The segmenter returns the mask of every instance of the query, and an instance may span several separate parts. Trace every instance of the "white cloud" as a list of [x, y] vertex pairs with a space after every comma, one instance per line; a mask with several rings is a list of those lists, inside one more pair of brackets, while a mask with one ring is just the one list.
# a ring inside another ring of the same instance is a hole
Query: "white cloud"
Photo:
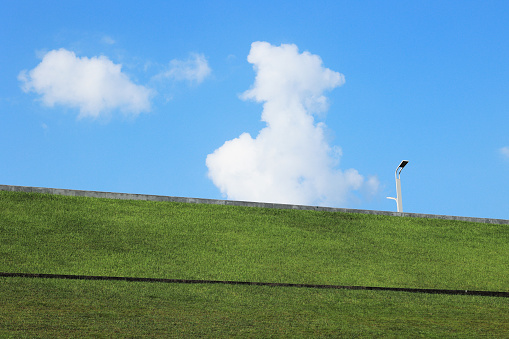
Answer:
[[499, 150], [501, 154], [504, 158], [509, 159], [509, 147], [506, 146], [506, 147], [499, 148], [501, 149]]
[[339, 148], [331, 147], [326, 141], [324, 136], [325, 124], [315, 122], [312, 114], [327, 110], [327, 100], [323, 93], [343, 84], [345, 80], [343, 75], [323, 67], [321, 58], [308, 52], [299, 53], [297, 46], [286, 44], [277, 47], [265, 42], [254, 42], [247, 60], [255, 66], [256, 78], [253, 87], [242, 95], [242, 99], [252, 99], [263, 103], [262, 120], [268, 125], [261, 130], [256, 138], [252, 138], [250, 134], [244, 133], [237, 138], [226, 142], [207, 157], [206, 164], [209, 170], [208, 175], [213, 182], [228, 199], [303, 204], [311, 204], [335, 206], [346, 204], [352, 190], [376, 191], [380, 182], [373, 176], [367, 180], [354, 169], [342, 170], [337, 168], [341, 152]]
[[80, 112], [79, 117], [91, 117], [96, 118], [117, 108], [126, 114], [136, 115], [150, 110], [150, 102], [151, 90], [143, 86], [134, 84], [126, 74], [122, 73], [121, 64], [115, 64], [105, 56], [88, 58], [84, 57], [78, 57], [72, 52], [65, 49], [51, 51], [45, 54], [40, 64], [30, 71], [23, 70], [17, 78], [22, 82], [22, 89], [26, 92], [32, 91], [40, 95], [43, 103], [51, 107], [57, 104], [70, 107], [79, 108]]
[[170, 61], [169, 68], [163, 72], [155, 76], [155, 78], [171, 78], [177, 80], [183, 80], [199, 84], [203, 82], [211, 73], [211, 69], [208, 64], [207, 60], [203, 54], [192, 53], [190, 57], [186, 60], [179, 60], [175, 59]]

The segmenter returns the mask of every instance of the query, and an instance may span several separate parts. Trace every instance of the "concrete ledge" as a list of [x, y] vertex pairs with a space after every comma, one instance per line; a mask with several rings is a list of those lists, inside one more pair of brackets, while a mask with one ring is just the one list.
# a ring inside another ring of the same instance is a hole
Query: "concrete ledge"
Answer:
[[256, 202], [240, 201], [210, 199], [192, 198], [167, 196], [123, 193], [79, 190], [64, 189], [22, 186], [0, 185], [0, 191], [30, 192], [70, 196], [81, 196], [86, 197], [131, 200], [162, 201], [187, 203], [210, 204], [250, 207], [266, 208], [285, 209], [310, 210], [333, 212], [353, 213], [402, 217], [425, 218], [433, 219], [454, 220], [472, 222], [495, 224], [509, 224], [509, 220], [503, 219], [481, 218], [441, 215], [414, 213], [402, 213], [386, 211], [369, 210], [313, 206]]

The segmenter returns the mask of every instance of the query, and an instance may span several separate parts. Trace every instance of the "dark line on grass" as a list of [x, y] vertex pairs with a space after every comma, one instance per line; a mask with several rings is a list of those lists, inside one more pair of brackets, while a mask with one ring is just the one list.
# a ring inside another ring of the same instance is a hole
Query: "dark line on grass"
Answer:
[[105, 276], [72, 275], [50, 274], [16, 273], [12, 273], [0, 272], [0, 277], [12, 277], [35, 278], [58, 279], [85, 280], [99, 280], [137, 282], [179, 283], [186, 284], [217, 284], [240, 285], [283, 287], [313, 288], [326, 289], [370, 290], [377, 291], [387, 291], [434, 294], [462, 295], [501, 297], [509, 298], [509, 292], [493, 291], [452, 290], [442, 289], [397, 288], [393, 287], [346, 286], [338, 285], [303, 284], [283, 283], [252, 282], [232, 281], [204, 280], [174, 279], [154, 278], [121, 277]]

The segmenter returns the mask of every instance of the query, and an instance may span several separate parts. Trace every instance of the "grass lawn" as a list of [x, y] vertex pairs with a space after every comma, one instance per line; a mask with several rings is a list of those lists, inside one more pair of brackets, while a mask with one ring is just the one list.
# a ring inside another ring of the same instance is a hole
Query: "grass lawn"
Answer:
[[[310, 211], [269, 209], [229, 206], [101, 199], [0, 191], [0, 272], [100, 275], [183, 279], [229, 280], [295, 283], [509, 291], [509, 226], [453, 221]], [[498, 337], [509, 337], [509, 302], [506, 298], [409, 294], [400, 292], [321, 290], [251, 286], [191, 285], [90, 281], [66, 281], [14, 278], [0, 278], [0, 335], [58, 337], [88, 335], [133, 337], [138, 335], [233, 336], [263, 337], [328, 335], [363, 336], [429, 336], [442, 337], [491, 335]]]
[[138, 336], [155, 337], [321, 337], [434, 337], [438, 338], [457, 337], [490, 337], [505, 338], [509, 333], [509, 306], [506, 298], [418, 294], [396, 292], [332, 290], [273, 287], [217, 285], [196, 285], [94, 281], [76, 281], [15, 278], [0, 278], [2, 289], [0, 296], [0, 336], [32, 337], [134, 337]]

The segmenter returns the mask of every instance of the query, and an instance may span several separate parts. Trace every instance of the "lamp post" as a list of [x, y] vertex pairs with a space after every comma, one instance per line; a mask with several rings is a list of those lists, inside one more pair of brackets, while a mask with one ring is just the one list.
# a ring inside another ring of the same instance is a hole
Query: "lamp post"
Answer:
[[399, 165], [396, 170], [395, 173], [396, 184], [397, 196], [396, 198], [391, 197], [387, 197], [387, 199], [391, 199], [396, 201], [397, 205], [397, 212], [403, 212], [402, 201], [401, 188], [400, 175], [403, 168], [407, 165], [409, 161], [405, 160], [403, 160]]

